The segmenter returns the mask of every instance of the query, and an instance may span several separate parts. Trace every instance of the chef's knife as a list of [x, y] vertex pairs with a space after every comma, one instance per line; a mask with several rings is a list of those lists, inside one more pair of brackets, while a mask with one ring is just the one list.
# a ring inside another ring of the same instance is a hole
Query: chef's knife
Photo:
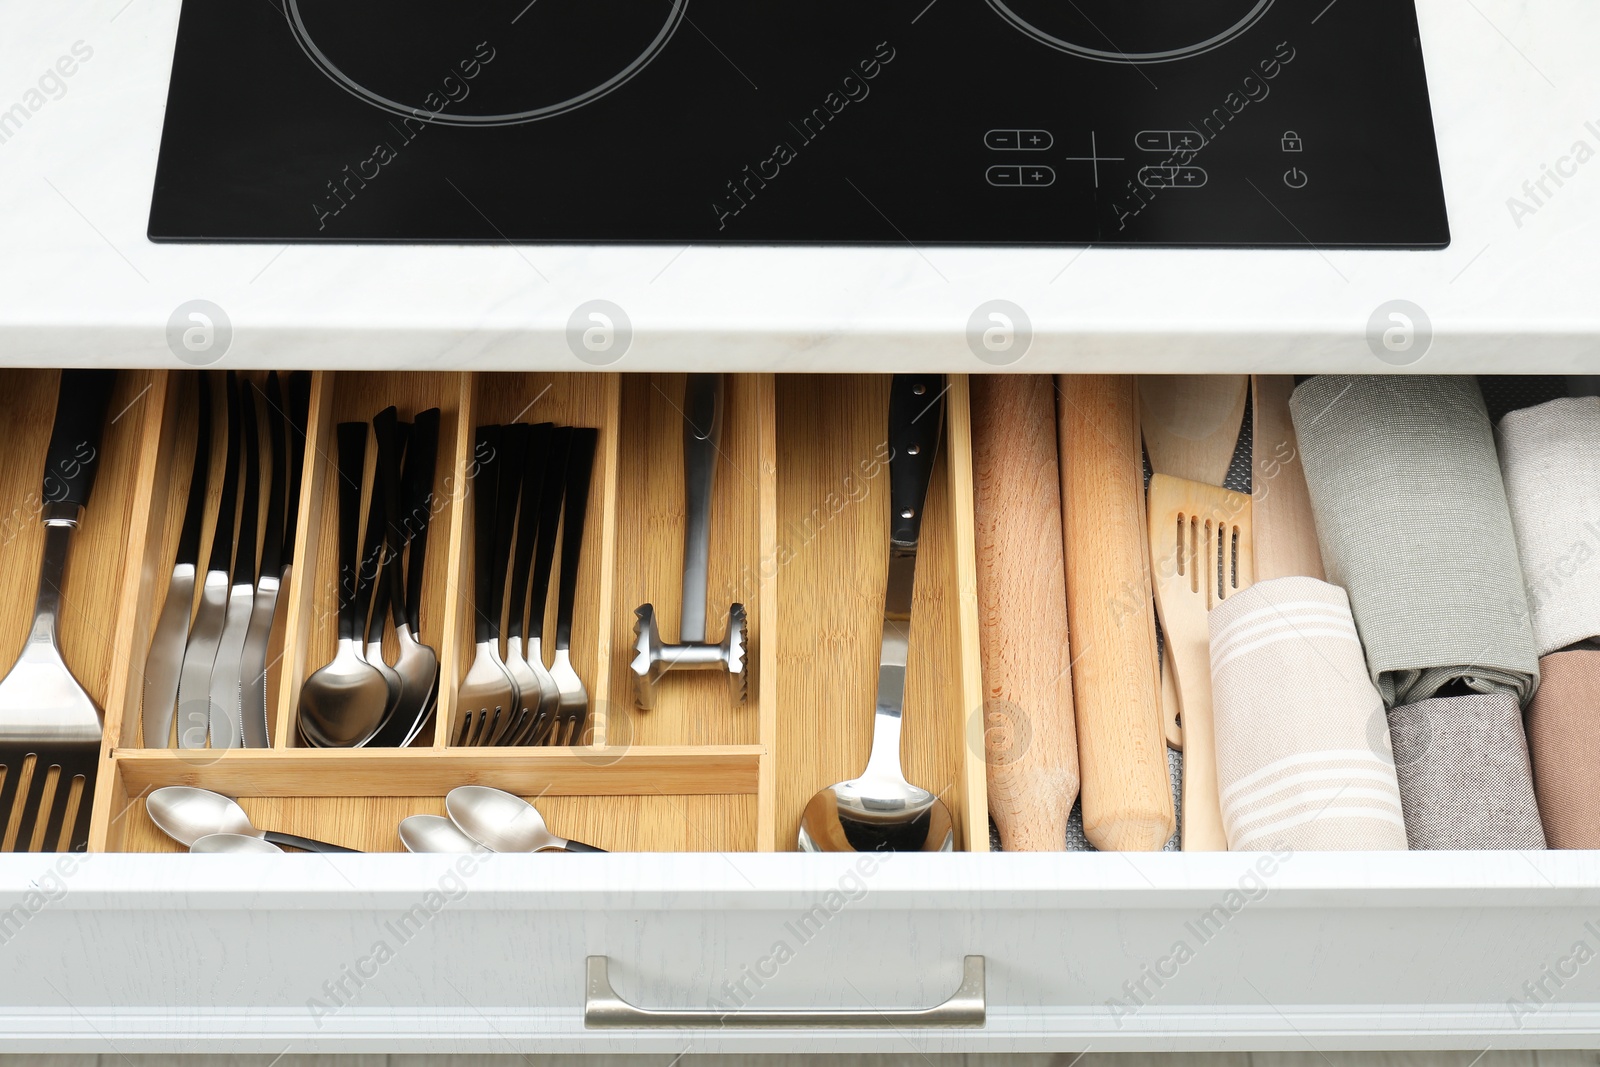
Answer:
[[224, 627], [211, 674], [210, 691], [210, 741], [213, 748], [236, 748], [241, 746], [242, 658], [252, 614], [259, 533], [259, 514], [260, 478], [259, 443], [254, 384], [246, 380], [241, 388], [242, 428], [245, 469], [241, 492], [242, 503], [238, 531], [236, 535], [233, 577], [226, 610]]
[[252, 604], [252, 612], [241, 661], [242, 696], [241, 703], [241, 727], [243, 748], [270, 748], [266, 699], [267, 656], [271, 629], [281, 586], [287, 483], [287, 446], [283, 400], [276, 371], [268, 374], [262, 415], [268, 421], [270, 441], [270, 486], [259, 572]]
[[175, 561], [162, 611], [156, 626], [147, 657], [143, 698], [143, 745], [152, 748], [169, 747], [179, 686], [179, 677], [192, 612], [211, 453], [211, 385], [204, 374], [196, 374], [198, 401], [198, 422], [191, 479]]
[[179, 748], [202, 748], [206, 746], [210, 712], [210, 678], [224, 624], [229, 590], [229, 569], [238, 480], [239, 420], [237, 382], [233, 370], [226, 373], [226, 417], [227, 445], [221, 495], [206, 575], [202, 583], [200, 603], [191, 628], [181, 667], [178, 695]]

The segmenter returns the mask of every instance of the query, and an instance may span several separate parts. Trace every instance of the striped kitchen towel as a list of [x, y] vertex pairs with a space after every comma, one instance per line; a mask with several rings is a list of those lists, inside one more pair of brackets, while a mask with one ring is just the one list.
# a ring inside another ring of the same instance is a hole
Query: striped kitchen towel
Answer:
[[1232, 850], [1395, 850], [1407, 848], [1406, 829], [1382, 699], [1370, 679], [1345, 591], [1309, 577], [1285, 577], [1261, 583], [1218, 604], [1209, 615], [1218, 778], [1224, 826]]

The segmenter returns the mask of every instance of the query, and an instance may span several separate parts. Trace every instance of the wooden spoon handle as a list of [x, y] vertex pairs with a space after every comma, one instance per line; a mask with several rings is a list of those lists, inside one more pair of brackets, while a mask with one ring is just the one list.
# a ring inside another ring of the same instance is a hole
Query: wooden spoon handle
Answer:
[[989, 807], [1006, 851], [1058, 851], [1064, 849], [1067, 821], [1079, 787], [1078, 753], [1073, 713], [1054, 382], [1051, 376], [1000, 375], [971, 378], [977, 570]]
[[1057, 379], [1068, 605], [1085, 834], [1098, 849], [1159, 851], [1172, 834], [1176, 821], [1167, 768], [1147, 545], [1147, 527], [1140, 431], [1133, 379], [1129, 376], [1063, 375]]

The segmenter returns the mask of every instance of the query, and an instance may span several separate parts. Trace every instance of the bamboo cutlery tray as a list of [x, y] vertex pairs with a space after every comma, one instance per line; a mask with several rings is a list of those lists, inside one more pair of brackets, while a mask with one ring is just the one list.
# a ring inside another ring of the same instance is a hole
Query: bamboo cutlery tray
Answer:
[[[104, 441], [105, 459], [67, 570], [62, 640], [65, 659], [107, 715], [90, 846], [93, 851], [181, 851], [147, 819], [141, 797], [161, 785], [194, 784], [236, 797], [258, 825], [373, 851], [400, 851], [396, 824], [410, 813], [443, 813], [443, 795], [456, 784], [487, 783], [536, 800], [552, 830], [615, 851], [793, 851], [801, 809], [817, 790], [861, 772], [870, 746], [888, 540], [887, 377], [729, 375], [712, 517], [708, 637], [720, 639], [730, 603], [745, 604], [753, 670], [746, 704], [733, 705], [720, 672], [674, 673], [661, 683], [654, 711], [636, 709], [630, 667], [635, 606], [653, 603], [666, 638], [677, 638], [684, 520], [682, 446], [683, 374], [315, 372], [287, 617], [268, 661], [270, 751], [142, 748], [139, 704], [145, 658], [173, 565], [196, 434], [193, 372], [125, 371], [118, 382]], [[475, 426], [516, 421], [597, 427], [599, 439], [585, 530], [572, 644], [573, 662], [591, 695], [587, 745], [543, 748], [455, 748], [455, 687], [473, 656], [471, 501]], [[333, 654], [337, 579], [333, 426], [369, 418], [392, 403], [405, 419], [433, 406], [442, 413], [421, 615], [421, 639], [439, 652], [442, 680], [433, 724], [406, 749], [329, 750], [300, 747], [292, 718], [302, 681]], [[903, 751], [908, 779], [941, 795], [956, 821], [958, 849], [988, 849], [974, 570], [970, 435], [965, 378], [950, 377], [944, 440], [926, 508], [916, 586]], [[32, 604], [41, 529], [25, 502], [36, 498], [58, 375], [54, 370], [3, 371], [0, 394], [12, 431], [0, 446], [0, 492], [19, 509], [4, 526], [3, 653], [20, 648]]]

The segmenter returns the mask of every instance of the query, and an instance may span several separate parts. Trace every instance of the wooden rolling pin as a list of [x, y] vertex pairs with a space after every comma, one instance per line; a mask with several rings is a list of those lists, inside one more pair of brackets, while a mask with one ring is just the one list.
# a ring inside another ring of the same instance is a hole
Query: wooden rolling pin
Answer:
[[1160, 850], [1175, 830], [1175, 814], [1166, 758], [1151, 583], [1148, 570], [1147, 523], [1140, 430], [1133, 378], [1126, 376], [1062, 375], [1057, 379], [1068, 608], [1085, 833], [1090, 843], [1103, 850], [1150, 851]]
[[1005, 851], [1057, 851], [1065, 849], [1067, 821], [1080, 786], [1073, 710], [1061, 510], [1054, 378], [1047, 375], [998, 375], [971, 378], [971, 405], [976, 524], [977, 576], [989, 808]]

